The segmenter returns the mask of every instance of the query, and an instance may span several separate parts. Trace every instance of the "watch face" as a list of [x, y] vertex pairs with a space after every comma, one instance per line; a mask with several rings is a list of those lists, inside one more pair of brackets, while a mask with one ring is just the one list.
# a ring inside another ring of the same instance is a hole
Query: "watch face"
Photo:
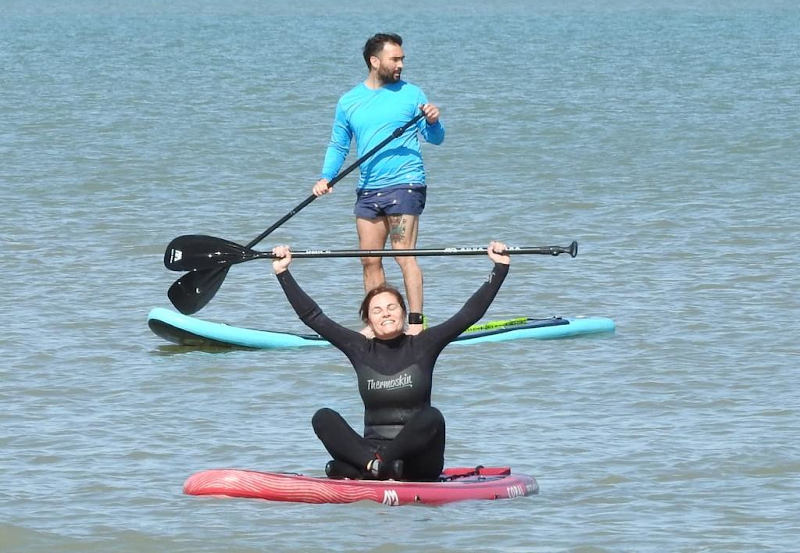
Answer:
[[423, 322], [423, 315], [420, 313], [409, 313], [408, 318], [408, 323], [411, 324], [422, 324]]

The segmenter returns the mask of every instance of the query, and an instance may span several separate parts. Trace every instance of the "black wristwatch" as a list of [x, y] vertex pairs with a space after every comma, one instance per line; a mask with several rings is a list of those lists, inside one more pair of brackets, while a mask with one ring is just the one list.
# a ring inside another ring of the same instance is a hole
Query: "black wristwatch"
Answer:
[[423, 314], [421, 313], [409, 312], [408, 315], [408, 323], [411, 324], [423, 324]]

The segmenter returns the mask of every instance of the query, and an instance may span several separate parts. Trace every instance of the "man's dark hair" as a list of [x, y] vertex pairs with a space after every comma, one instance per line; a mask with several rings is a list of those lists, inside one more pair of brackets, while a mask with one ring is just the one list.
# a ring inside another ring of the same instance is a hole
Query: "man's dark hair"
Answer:
[[391, 33], [377, 33], [368, 39], [364, 47], [363, 52], [364, 59], [368, 68], [371, 69], [370, 58], [379, 54], [387, 42], [401, 46], [403, 42], [401, 37], [397, 34]]

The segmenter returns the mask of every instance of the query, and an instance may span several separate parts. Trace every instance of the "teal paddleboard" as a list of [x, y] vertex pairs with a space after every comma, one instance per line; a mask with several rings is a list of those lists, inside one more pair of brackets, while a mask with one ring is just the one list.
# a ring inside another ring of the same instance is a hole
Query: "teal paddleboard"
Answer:
[[[260, 349], [330, 346], [329, 342], [317, 335], [244, 328], [222, 323], [208, 321], [185, 315], [168, 309], [155, 307], [148, 313], [148, 325], [155, 334], [170, 342], [186, 346], [234, 347]], [[459, 336], [452, 344], [471, 344], [531, 338], [536, 339], [555, 339], [592, 334], [614, 332], [615, 326], [613, 319], [598, 317], [572, 318], [553, 317], [538, 319], [524, 317], [516, 319], [481, 324]]]

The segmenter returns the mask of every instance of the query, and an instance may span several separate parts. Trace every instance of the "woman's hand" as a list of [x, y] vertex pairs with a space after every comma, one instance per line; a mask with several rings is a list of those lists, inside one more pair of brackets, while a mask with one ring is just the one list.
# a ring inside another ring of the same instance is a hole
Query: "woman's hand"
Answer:
[[507, 250], [507, 246], [503, 243], [498, 241], [492, 241], [489, 245], [487, 250], [489, 258], [494, 262], [503, 264], [508, 265], [510, 264], [510, 255], [498, 253]]
[[276, 275], [286, 271], [291, 263], [292, 259], [291, 251], [289, 247], [290, 246], [282, 245], [273, 248], [272, 252], [275, 257], [272, 262], [273, 270]]

